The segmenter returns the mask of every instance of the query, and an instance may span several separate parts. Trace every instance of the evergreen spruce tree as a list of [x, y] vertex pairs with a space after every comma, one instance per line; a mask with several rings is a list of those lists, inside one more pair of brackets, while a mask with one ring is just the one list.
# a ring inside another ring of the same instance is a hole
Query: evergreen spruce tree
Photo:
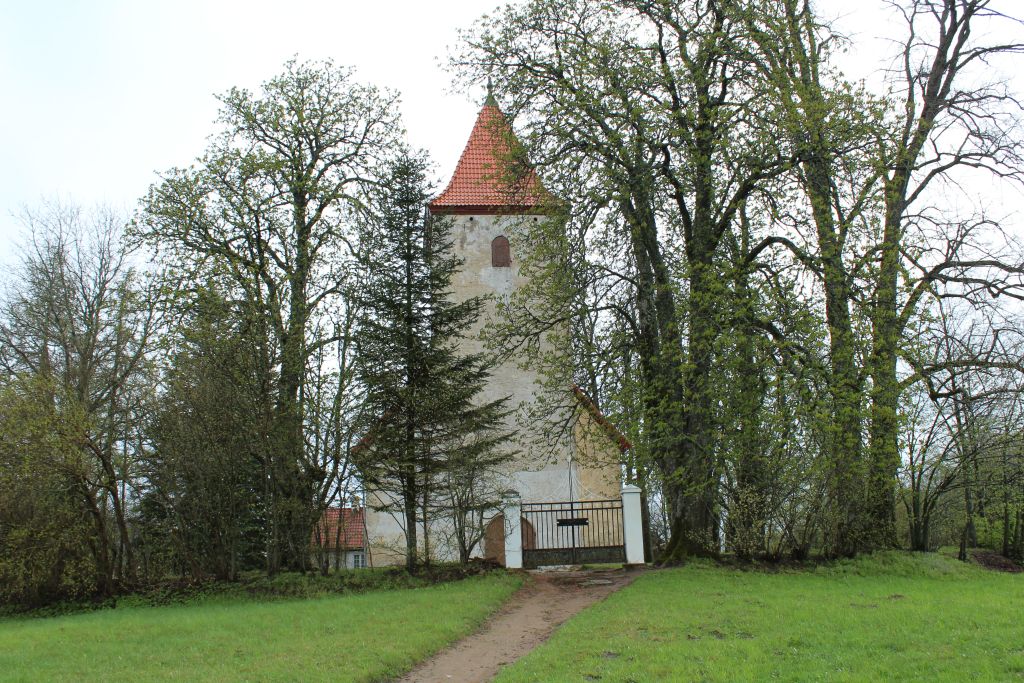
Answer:
[[[386, 510], [403, 515], [406, 532], [407, 567], [411, 570], [418, 565], [418, 523], [428, 536], [431, 518], [447, 482], [459, 479], [464, 471], [477, 478], [481, 470], [496, 470], [514, 454], [502, 445], [509, 435], [502, 431], [508, 398], [487, 402], [477, 398], [491, 374], [485, 355], [459, 353], [459, 341], [480, 317], [484, 301], [479, 296], [456, 302], [449, 292], [453, 276], [463, 263], [453, 253], [450, 220], [428, 218], [424, 208], [430, 197], [424, 156], [403, 151], [394, 159], [386, 181], [369, 194], [360, 236], [360, 252], [365, 275], [353, 299], [358, 302], [357, 371], [366, 393], [367, 429], [357, 463], [366, 489], [378, 493]], [[429, 538], [424, 538], [423, 561], [429, 562]]]

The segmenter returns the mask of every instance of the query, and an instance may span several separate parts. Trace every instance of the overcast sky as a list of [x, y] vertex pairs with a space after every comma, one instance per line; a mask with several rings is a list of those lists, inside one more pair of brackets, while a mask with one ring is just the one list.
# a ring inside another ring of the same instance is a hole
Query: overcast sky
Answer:
[[[186, 0], [0, 0], [0, 263], [10, 259], [21, 230], [12, 214], [55, 195], [85, 205], [108, 203], [131, 212], [159, 171], [188, 164], [204, 149], [218, 107], [213, 95], [236, 85], [255, 89], [293, 55], [306, 59], [328, 58], [357, 69], [357, 79], [401, 91], [403, 116], [411, 144], [429, 149], [442, 179], [447, 180], [465, 143], [483, 92], [451, 92], [450, 79], [440, 66], [459, 28], [468, 27], [476, 17], [503, 4], [494, 0], [334, 0], [289, 2]], [[889, 22], [879, 0], [823, 0], [821, 9], [858, 42], [858, 50], [846, 58], [850, 69], [864, 75], [881, 67], [886, 46], [877, 40]]]

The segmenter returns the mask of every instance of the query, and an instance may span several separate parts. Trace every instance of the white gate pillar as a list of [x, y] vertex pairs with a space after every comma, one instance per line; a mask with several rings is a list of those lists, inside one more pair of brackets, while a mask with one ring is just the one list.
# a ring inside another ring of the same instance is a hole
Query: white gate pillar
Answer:
[[641, 503], [641, 488], [631, 485], [627, 485], [622, 488], [621, 493], [623, 508], [623, 522], [626, 565], [644, 565], [644, 546]]
[[521, 569], [523, 565], [521, 518], [521, 499], [519, 493], [514, 491], [508, 491], [505, 495], [504, 508], [503, 512], [505, 531], [505, 566], [509, 569]]

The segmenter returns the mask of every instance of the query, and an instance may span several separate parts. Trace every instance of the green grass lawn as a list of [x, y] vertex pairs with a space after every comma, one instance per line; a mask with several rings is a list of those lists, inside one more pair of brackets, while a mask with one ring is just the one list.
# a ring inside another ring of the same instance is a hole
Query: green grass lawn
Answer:
[[699, 562], [680, 569], [652, 572], [567, 623], [549, 642], [501, 673], [498, 682], [612, 681], [646, 683], [653, 681], [1024, 681], [1024, 574], [1002, 574], [962, 564], [943, 556], [887, 553], [813, 570], [776, 572], [742, 571]]
[[225, 599], [165, 607], [126, 607], [53, 618], [0, 619], [0, 681], [28, 681], [49, 680], [142, 681], [149, 680], [284, 681], [307, 680], [356, 681], [386, 680], [471, 630], [497, 608], [522, 583], [518, 577], [494, 574], [426, 588], [368, 592], [363, 594], [265, 602], [241, 599]]

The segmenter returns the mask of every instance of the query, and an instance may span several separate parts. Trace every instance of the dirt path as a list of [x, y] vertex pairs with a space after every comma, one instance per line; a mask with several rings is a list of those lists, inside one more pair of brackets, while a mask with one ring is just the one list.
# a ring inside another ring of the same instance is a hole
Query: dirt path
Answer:
[[405, 683], [481, 683], [491, 680], [502, 667], [518, 659], [545, 641], [559, 625], [583, 609], [631, 582], [639, 573], [620, 570], [593, 570], [531, 573], [529, 582], [509, 599], [505, 606], [478, 631], [422, 663], [399, 681]]

